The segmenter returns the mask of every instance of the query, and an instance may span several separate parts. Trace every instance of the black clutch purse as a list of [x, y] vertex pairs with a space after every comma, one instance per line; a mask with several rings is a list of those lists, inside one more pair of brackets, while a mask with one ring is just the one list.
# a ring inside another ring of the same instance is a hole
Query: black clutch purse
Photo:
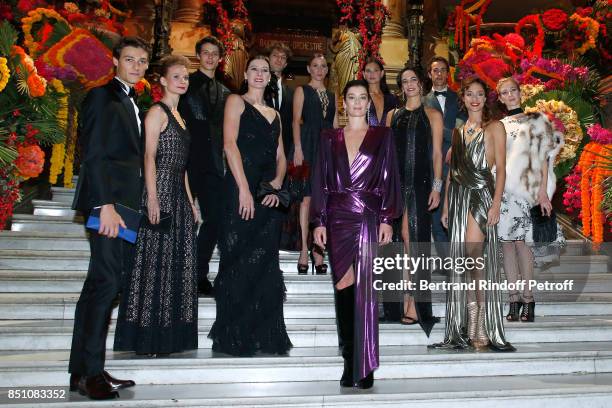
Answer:
[[[160, 218], [158, 224], [151, 224], [147, 216], [144, 217], [142, 226], [157, 232], [164, 233], [169, 233], [171, 226], [171, 214], [167, 212], [160, 211]], [[145, 214], [149, 214], [146, 207], [142, 210]]]
[[557, 224], [555, 211], [553, 209], [549, 217], [542, 214], [541, 206], [537, 205], [530, 209], [530, 214], [532, 223], [533, 237], [533, 241], [537, 243], [547, 243], [554, 242], [557, 237]]
[[269, 182], [260, 182], [257, 193], [257, 199], [261, 200], [267, 195], [272, 194], [276, 195], [279, 199], [279, 204], [284, 207], [288, 207], [290, 200], [290, 195], [288, 191], [284, 189], [277, 190], [271, 186]]

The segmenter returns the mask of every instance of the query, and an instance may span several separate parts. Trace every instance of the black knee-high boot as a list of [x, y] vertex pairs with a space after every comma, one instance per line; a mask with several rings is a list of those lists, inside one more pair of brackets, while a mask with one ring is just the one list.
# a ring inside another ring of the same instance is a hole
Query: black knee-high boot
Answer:
[[346, 387], [352, 387], [354, 384], [353, 380], [354, 348], [354, 284], [344, 289], [336, 291], [336, 311], [338, 323], [339, 336], [342, 342], [342, 354], [344, 361], [344, 370], [340, 382], [341, 386]]

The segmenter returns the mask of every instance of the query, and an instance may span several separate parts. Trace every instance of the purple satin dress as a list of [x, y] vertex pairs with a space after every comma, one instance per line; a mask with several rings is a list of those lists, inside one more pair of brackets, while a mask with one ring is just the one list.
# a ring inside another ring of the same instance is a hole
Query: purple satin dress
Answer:
[[355, 275], [355, 318], [354, 357], [357, 364], [359, 378], [364, 378], [379, 365], [377, 300], [373, 288], [373, 259], [376, 254], [371, 243], [378, 242], [378, 228], [380, 223], [392, 224], [392, 219], [402, 216], [402, 202], [395, 148], [391, 129], [384, 127], [370, 127], [352, 164], [349, 164], [343, 129], [327, 129], [322, 132], [319, 148], [318, 161], [314, 169], [312, 181], [311, 220], [315, 225], [327, 227], [327, 242], [334, 283], [338, 283], [353, 264]]

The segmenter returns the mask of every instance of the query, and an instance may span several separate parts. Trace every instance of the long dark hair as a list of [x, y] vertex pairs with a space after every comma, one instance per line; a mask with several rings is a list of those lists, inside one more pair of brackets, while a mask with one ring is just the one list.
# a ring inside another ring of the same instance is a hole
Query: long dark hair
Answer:
[[[369, 57], [366, 61], [364, 65], [363, 72], [365, 72], [366, 66], [371, 63], [373, 63], [377, 65], [381, 71], [384, 71], [384, 66], [380, 60], [374, 57]], [[386, 94], [391, 94], [391, 92], [386, 81], [386, 72], [385, 72], [382, 77], [380, 83], [380, 87], [383, 94], [388, 95]]]
[[484, 91], [485, 95], [485, 102], [483, 108], [483, 114], [482, 121], [483, 125], [487, 123], [491, 120], [492, 116], [490, 108], [487, 100], [489, 92], [488, 86], [486, 84], [482, 79], [477, 76], [472, 77], [462, 80], [458, 95], [460, 103], [460, 109], [467, 113], [467, 109], [464, 100], [464, 96], [466, 91], [472, 84], [477, 83], [481, 85]]

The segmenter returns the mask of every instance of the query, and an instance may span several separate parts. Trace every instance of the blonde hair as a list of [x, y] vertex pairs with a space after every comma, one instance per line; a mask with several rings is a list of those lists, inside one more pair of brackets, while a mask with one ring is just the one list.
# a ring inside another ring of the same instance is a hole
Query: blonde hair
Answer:
[[509, 81], [514, 83], [517, 88], [520, 92], [520, 86], [516, 79], [514, 77], [510, 76], [508, 77], [502, 78], [497, 82], [496, 87], [496, 91], [498, 95], [500, 94], [500, 90], [504, 83], [509, 82]]
[[159, 63], [160, 67], [160, 75], [165, 77], [167, 75], [169, 68], [179, 65], [189, 69], [190, 61], [186, 57], [179, 55], [167, 55], [161, 59]]

